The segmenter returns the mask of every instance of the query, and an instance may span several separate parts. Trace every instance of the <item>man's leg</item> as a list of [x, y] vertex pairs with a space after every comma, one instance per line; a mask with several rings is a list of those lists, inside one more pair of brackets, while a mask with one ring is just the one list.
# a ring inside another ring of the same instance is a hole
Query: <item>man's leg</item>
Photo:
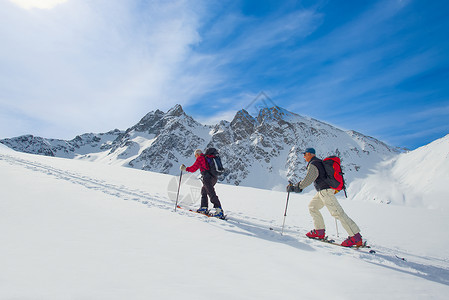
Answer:
[[321, 198], [327, 208], [332, 216], [339, 220], [344, 228], [347, 232], [349, 236], [353, 236], [361, 231], [360, 230], [356, 223], [346, 214], [335, 196], [333, 189], [327, 189], [319, 192]]
[[208, 176], [204, 176], [203, 183], [203, 189], [204, 187], [206, 191], [212, 204], [214, 205], [214, 208], [221, 208], [221, 204], [217, 195], [216, 194], [214, 187], [215, 184], [217, 183], [218, 179], [217, 177]]
[[310, 203], [309, 204], [309, 212], [313, 219], [315, 230], [320, 230], [325, 229], [325, 225], [324, 220], [321, 213], [320, 214], [320, 209], [322, 209], [324, 205], [324, 204], [318, 192], [312, 199]]
[[203, 207], [207, 208], [208, 206], [208, 201], [207, 190], [203, 182], [203, 186], [201, 190], [201, 207]]

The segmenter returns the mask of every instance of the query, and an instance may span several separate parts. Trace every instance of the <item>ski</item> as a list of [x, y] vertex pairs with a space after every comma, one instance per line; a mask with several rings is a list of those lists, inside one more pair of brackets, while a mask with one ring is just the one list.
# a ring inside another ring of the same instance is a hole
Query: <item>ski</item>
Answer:
[[203, 215], [207, 217], [220, 219], [223, 220], [227, 220], [226, 217], [226, 215], [225, 215], [222, 217], [216, 217], [208, 213], [206, 214], [198, 212], [195, 210], [189, 209], [190, 212], [192, 212]]
[[[208, 214], [201, 213], [196, 211], [197, 210], [190, 209], [186, 209], [190, 212], [193, 212], [210, 218], [214, 218], [222, 220], [226, 220], [227, 222], [227, 215], [225, 215], [221, 218], [217, 217], [215, 217], [212, 215], [208, 213]], [[177, 208], [181, 209], [185, 209], [183, 208], [178, 205], [177, 204]]]
[[332, 239], [329, 239], [327, 236], [323, 239], [313, 238], [309, 238], [311, 239], [319, 241], [325, 243], [337, 246], [344, 248], [347, 248], [357, 250], [362, 249], [364, 248], [369, 249], [369, 253], [373, 254], [377, 252], [370, 247], [365, 241], [362, 246], [355, 246], [349, 247], [343, 246]]
[[[372, 249], [370, 245], [367, 245], [366, 241], [364, 242], [362, 246], [358, 246], [348, 247], [343, 246], [332, 239], [328, 239], [328, 237], [325, 237], [325, 239], [311, 238], [309, 239], [312, 239], [325, 243], [341, 247], [356, 250], [362, 251], [362, 249], [366, 249], [368, 253], [372, 254], [376, 254], [378, 252], [377, 251]], [[407, 262], [407, 259], [398, 255], [394, 254], [395, 255], [389, 255], [390, 256], [400, 260], [404, 262]], [[387, 255], [388, 254], [381, 254], [383, 255]]]

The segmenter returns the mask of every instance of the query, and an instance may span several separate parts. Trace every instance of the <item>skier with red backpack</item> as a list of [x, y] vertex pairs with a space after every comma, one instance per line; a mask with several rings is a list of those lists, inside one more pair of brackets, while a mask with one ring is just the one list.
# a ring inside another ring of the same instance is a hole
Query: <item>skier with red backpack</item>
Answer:
[[[218, 175], [224, 170], [221, 164], [221, 160], [219, 159], [218, 152], [215, 148], [208, 148], [205, 155], [200, 149], [195, 150], [194, 154], [196, 159], [193, 165], [187, 168], [183, 163], [180, 167], [181, 170], [193, 173], [199, 169], [201, 173], [202, 177], [203, 186], [201, 190], [201, 206], [196, 212], [219, 218], [224, 219], [225, 217], [221, 204], [217, 195], [216, 194], [214, 187], [218, 180]], [[215, 213], [210, 213], [208, 207], [208, 196], [215, 209]]]
[[[315, 148], [307, 148], [304, 152], [304, 157], [308, 164], [306, 177], [296, 185], [290, 184], [287, 187], [287, 192], [294, 192], [299, 193], [308, 186], [313, 183], [317, 191], [316, 195], [314, 196], [309, 204], [309, 211], [313, 219], [315, 228], [305, 235], [310, 238], [321, 239], [325, 239], [325, 227], [324, 220], [320, 211], [325, 205], [333, 217], [339, 220], [349, 236], [341, 245], [346, 247], [359, 246], [364, 245], [360, 234], [360, 230], [356, 223], [350, 218], [346, 214], [335, 196], [337, 192], [344, 188], [344, 183], [340, 166], [340, 160], [336, 157], [330, 157], [323, 160], [316, 157]], [[330, 175], [329, 164], [332, 170], [332, 164], [336, 166]]]

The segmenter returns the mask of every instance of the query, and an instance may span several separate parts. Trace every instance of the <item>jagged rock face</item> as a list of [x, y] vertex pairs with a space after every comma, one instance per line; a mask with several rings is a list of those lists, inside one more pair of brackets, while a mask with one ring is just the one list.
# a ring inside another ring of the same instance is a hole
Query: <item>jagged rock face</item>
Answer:
[[146, 132], [156, 134], [160, 133], [157, 130], [164, 126], [157, 125], [160, 120], [164, 117], [165, 113], [159, 110], [154, 111], [156, 112], [149, 113], [143, 118], [140, 121], [140, 122], [128, 130], [129, 131], [134, 130], [138, 132]]
[[177, 106], [165, 113], [158, 110], [148, 114], [136, 125], [127, 130], [125, 133], [114, 141], [110, 154], [111, 155], [118, 151], [119, 158], [125, 158], [124, 165], [135, 168], [169, 174], [174, 172], [174, 170], [179, 169], [180, 162], [180, 158], [186, 158], [190, 156], [196, 148], [202, 147], [206, 141], [195, 133], [202, 131], [209, 131], [208, 127], [202, 125], [185, 114], [180, 105]]
[[52, 151], [52, 147], [50, 143], [46, 139], [39, 137], [35, 137], [32, 135], [26, 135], [11, 139], [6, 139], [0, 140], [3, 144], [14, 150], [26, 153], [36, 154], [48, 156], [55, 156], [54, 152]]
[[67, 158], [74, 158], [78, 155], [89, 153], [101, 152], [110, 149], [113, 141], [123, 133], [120, 130], [116, 129], [107, 133], [94, 134], [90, 133], [80, 135], [69, 141], [57, 139], [47, 139], [40, 137], [36, 137], [31, 135], [27, 135], [9, 139], [0, 140], [0, 142], [17, 151], [34, 154]]
[[225, 183], [265, 188], [284, 187], [289, 179], [296, 182], [305, 175], [306, 167], [302, 152], [308, 147], [314, 147], [317, 151], [317, 156], [323, 158], [330, 155], [337, 155], [341, 158], [347, 181], [363, 175], [375, 164], [398, 153], [398, 151], [375, 139], [353, 131], [345, 132], [328, 124], [292, 113], [278, 107], [262, 109], [256, 118], [250, 115], [244, 110], [239, 111], [231, 122], [223, 121], [214, 126], [206, 126], [199, 123], [185, 113], [179, 104], [166, 113], [159, 110], [148, 113], [134, 126], [124, 131], [115, 130], [104, 134], [84, 134], [70, 141], [52, 140], [28, 136], [0, 141], [16, 150], [31, 153], [81, 159], [104, 161], [129, 167], [175, 175], [179, 174], [179, 164], [191, 165], [194, 161], [193, 153], [196, 148], [205, 149], [210, 146], [219, 149], [226, 170], [221, 179]]
[[230, 125], [230, 130], [231, 128], [234, 138], [234, 140], [244, 140], [250, 138], [250, 137], [254, 132], [257, 125], [257, 121], [244, 110], [240, 110], [236, 115]]
[[[219, 145], [223, 156], [231, 170], [224, 178], [225, 182], [237, 185], [241, 184], [260, 187], [271, 187], [285, 183], [289, 180], [296, 182], [306, 174], [306, 164], [302, 153], [306, 147], [315, 147], [318, 155], [323, 158], [330, 155], [337, 155], [341, 157], [349, 178], [354, 177], [361, 171], [367, 171], [372, 164], [398, 152], [375, 139], [362, 136], [353, 137], [347, 133], [325, 123], [295, 115], [278, 107], [262, 109], [256, 119], [242, 111], [238, 112], [228, 128], [223, 128], [219, 136], [213, 135], [214, 145]], [[372, 154], [365, 149], [377, 149]], [[226, 141], [222, 141], [220, 137], [225, 137]]]

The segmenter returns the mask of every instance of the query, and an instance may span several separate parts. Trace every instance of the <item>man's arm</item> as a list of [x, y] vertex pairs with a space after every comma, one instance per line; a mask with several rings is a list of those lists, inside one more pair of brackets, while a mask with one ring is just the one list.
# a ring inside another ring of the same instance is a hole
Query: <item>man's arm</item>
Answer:
[[309, 164], [307, 173], [305, 177], [302, 181], [299, 182], [298, 187], [302, 190], [304, 189], [311, 184], [318, 178], [319, 174], [318, 168], [314, 165], [313, 164]]
[[197, 171], [199, 168], [199, 164], [200, 166], [198, 159], [199, 158], [197, 158], [192, 166], [186, 168], [186, 171], [189, 172], [193, 173]]
[[205, 164], [206, 164], [204, 156], [199, 156], [196, 160], [192, 166], [186, 168], [186, 171], [193, 173], [197, 171], [199, 168], [201, 172], [202, 171], [205, 170]]

